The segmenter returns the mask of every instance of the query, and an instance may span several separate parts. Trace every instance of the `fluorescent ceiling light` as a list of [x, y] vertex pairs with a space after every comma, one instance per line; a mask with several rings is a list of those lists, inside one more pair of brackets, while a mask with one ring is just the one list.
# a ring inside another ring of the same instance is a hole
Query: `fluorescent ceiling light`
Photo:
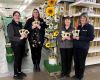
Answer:
[[25, 5], [29, 0], [24, 0]]
[[28, 3], [29, 4], [33, 1], [31, 0], [24, 0], [24, 4]]
[[21, 12], [26, 9], [27, 5], [22, 5], [24, 6], [20, 7], [19, 11]]
[[29, 5], [32, 1], [33, 0], [28, 0]]
[[28, 3], [27, 4], [20, 7], [19, 10], [21, 12], [25, 10], [32, 2], [34, 0], [25, 0], [24, 3]]
[[7, 16], [6, 12], [1, 9], [0, 8], [0, 13], [2, 13], [2, 15]]

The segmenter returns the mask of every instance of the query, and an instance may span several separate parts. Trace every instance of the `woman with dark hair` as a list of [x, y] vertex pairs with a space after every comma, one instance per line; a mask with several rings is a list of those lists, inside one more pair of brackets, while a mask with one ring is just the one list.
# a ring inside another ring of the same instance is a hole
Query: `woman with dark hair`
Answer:
[[71, 68], [72, 62], [73, 51], [72, 53], [73, 49], [73, 45], [72, 36], [71, 34], [73, 30], [73, 27], [71, 25], [71, 18], [70, 17], [66, 17], [65, 20], [64, 24], [66, 25], [62, 27], [61, 26], [60, 32], [57, 38], [58, 40], [58, 45], [60, 49], [61, 59], [61, 64], [62, 68], [61, 72], [61, 76], [60, 76], [62, 80], [64, 80], [68, 77], [70, 77]]
[[17, 79], [21, 79], [27, 75], [21, 71], [21, 68], [23, 55], [25, 51], [24, 48], [25, 50], [25, 43], [26, 39], [24, 39], [28, 37], [27, 36], [23, 34], [21, 34], [20, 35], [19, 30], [22, 29], [22, 23], [20, 21], [20, 13], [18, 11], [14, 11], [16, 12], [13, 12], [13, 18], [11, 23], [9, 24], [8, 25], [7, 30], [9, 39], [11, 43], [11, 46], [14, 53], [14, 78]]
[[30, 32], [28, 36], [28, 40], [30, 45], [31, 51], [32, 59], [34, 66], [34, 71], [40, 71], [40, 67], [41, 53], [42, 47], [44, 42], [45, 28], [47, 28], [47, 26], [43, 19], [41, 18], [40, 17], [39, 11], [36, 9], [34, 9], [32, 15], [32, 17], [26, 21], [25, 29], [29, 30], [29, 32]]
[[89, 48], [90, 40], [91, 42], [94, 38], [94, 29], [92, 25], [90, 24], [89, 23], [88, 17], [87, 13], [82, 13], [80, 17], [80, 25], [78, 26], [78, 30], [80, 30], [79, 35], [80, 36], [73, 36], [74, 41], [73, 44], [74, 42], [73, 48], [74, 46], [74, 56], [75, 70], [75, 76], [73, 76], [74, 80], [83, 80], [85, 67], [85, 63]]

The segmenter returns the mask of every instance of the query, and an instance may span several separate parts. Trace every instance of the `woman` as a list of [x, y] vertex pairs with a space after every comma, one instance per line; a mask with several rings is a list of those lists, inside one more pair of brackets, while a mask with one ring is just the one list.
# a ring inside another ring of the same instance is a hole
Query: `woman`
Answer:
[[73, 36], [74, 42], [74, 56], [75, 70], [75, 76], [73, 78], [76, 80], [82, 80], [84, 76], [85, 64], [86, 58], [88, 53], [90, 41], [92, 41], [94, 38], [94, 29], [92, 25], [88, 23], [88, 17], [86, 13], [82, 13], [80, 17], [80, 25], [78, 26], [78, 30], [80, 30], [79, 36], [75, 36], [77, 37]]
[[11, 23], [9, 24], [8, 25], [7, 29], [9, 40], [10, 40], [12, 49], [14, 53], [14, 78], [17, 79], [21, 79], [25, 76], [27, 75], [21, 71], [22, 60], [24, 52], [25, 46], [25, 38], [28, 36], [21, 34], [20, 36], [19, 30], [22, 29], [22, 23], [20, 21], [20, 13], [18, 11], [14, 11], [16, 12], [13, 12], [13, 19]]
[[45, 29], [47, 26], [45, 22], [44, 22], [42, 18], [40, 18], [40, 15], [38, 10], [36, 9], [34, 9], [32, 15], [32, 17], [31, 18], [27, 20], [25, 27], [25, 29], [28, 29], [30, 33], [29, 32], [28, 38], [31, 50], [32, 59], [34, 66], [34, 71], [40, 71], [40, 65], [41, 55], [41, 51], [44, 41]]
[[[71, 67], [72, 61], [73, 51], [72, 53], [73, 49], [73, 42], [71, 36], [71, 35], [73, 28], [71, 25], [71, 18], [70, 17], [66, 17], [65, 20], [65, 26], [62, 27], [58, 36], [58, 44], [60, 49], [61, 59], [61, 64], [62, 68], [61, 73], [61, 78], [63, 78], [70, 77]], [[66, 35], [68, 36], [63, 36]]]

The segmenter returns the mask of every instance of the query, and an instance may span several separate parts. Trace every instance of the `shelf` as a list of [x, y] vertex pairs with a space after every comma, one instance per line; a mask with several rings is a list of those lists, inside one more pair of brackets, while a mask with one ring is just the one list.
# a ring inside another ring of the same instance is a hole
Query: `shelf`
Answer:
[[91, 7], [91, 6], [95, 8], [100, 8], [100, 4], [99, 3], [89, 2], [80, 1], [70, 4], [70, 7], [77, 6], [82, 6], [87, 7]]
[[94, 27], [94, 29], [100, 29], [100, 27]]
[[86, 66], [91, 65], [100, 64], [100, 56], [95, 56], [97, 57], [87, 57], [86, 62]]
[[95, 47], [90, 47], [89, 52], [88, 50], [89, 55], [91, 53], [100, 52], [100, 47], [94, 46]]
[[100, 41], [100, 38], [96, 38], [92, 41]]
[[[90, 12], [88, 16], [91, 17], [95, 17], [100, 18], [100, 15], [96, 14], [90, 14]], [[73, 14], [72, 16], [77, 17], [81, 15], [81, 13], [75, 13], [77, 14]]]

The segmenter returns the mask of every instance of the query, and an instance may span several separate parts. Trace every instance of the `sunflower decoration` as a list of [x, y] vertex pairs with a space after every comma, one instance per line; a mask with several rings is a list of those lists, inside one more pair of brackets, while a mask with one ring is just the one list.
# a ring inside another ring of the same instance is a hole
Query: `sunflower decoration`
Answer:
[[49, 16], [54, 16], [55, 14], [55, 8], [53, 7], [47, 7], [46, 10], [46, 15]]
[[59, 33], [58, 29], [57, 31], [56, 29], [53, 34], [54, 37], [57, 37]]
[[52, 33], [51, 32], [48, 36], [49, 39], [53, 39], [54, 37]]
[[58, 0], [48, 0], [48, 6], [52, 6], [51, 7], [55, 5], [57, 1]]
[[49, 41], [47, 41], [45, 45], [47, 47], [45, 48], [50, 48], [51, 46], [51, 42]]

